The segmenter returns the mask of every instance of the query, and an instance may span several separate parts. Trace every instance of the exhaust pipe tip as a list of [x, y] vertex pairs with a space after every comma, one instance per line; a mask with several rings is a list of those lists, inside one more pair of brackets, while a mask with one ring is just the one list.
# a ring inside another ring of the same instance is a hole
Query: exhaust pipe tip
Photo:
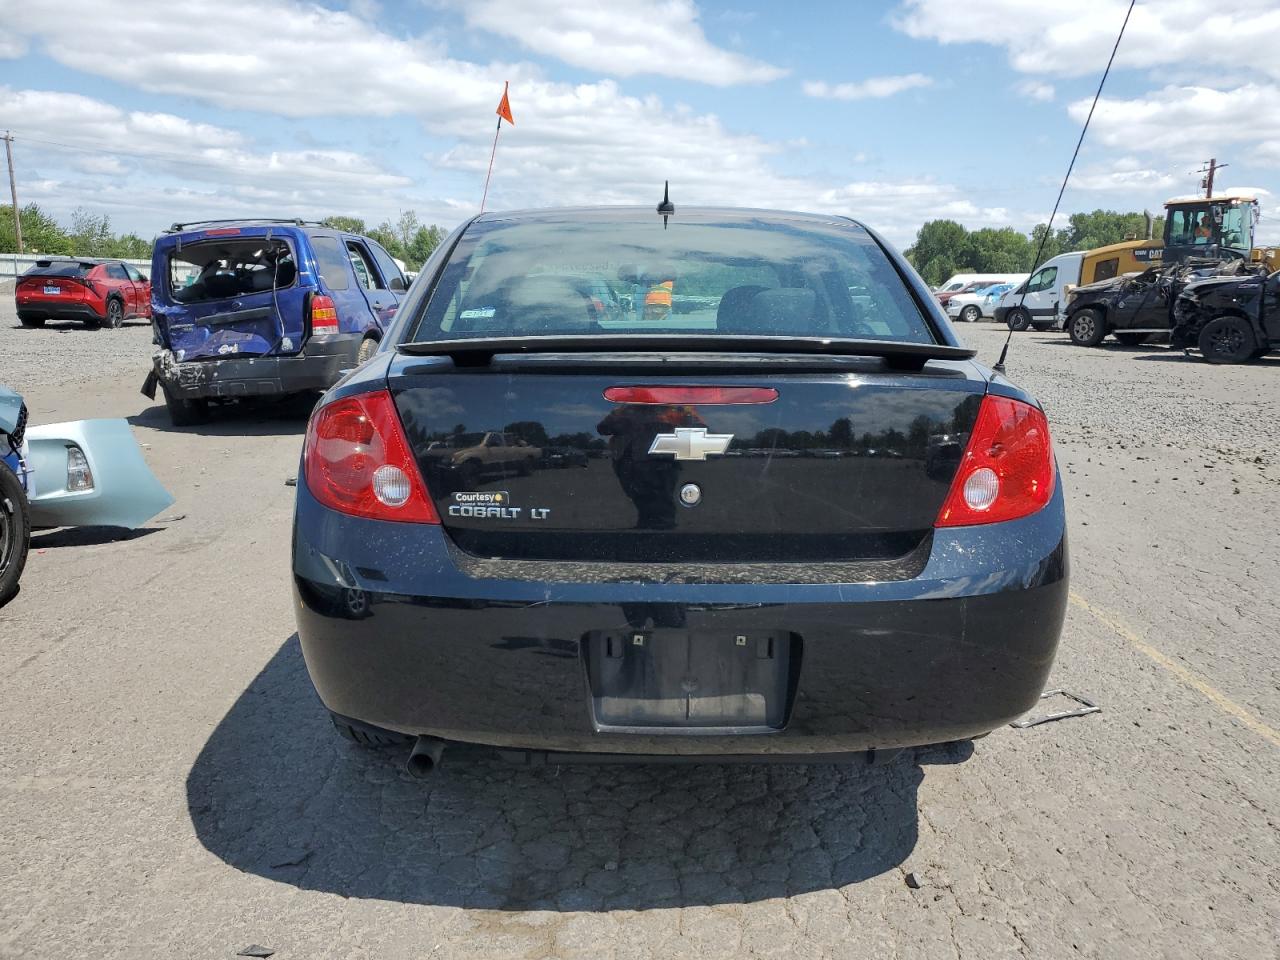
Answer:
[[417, 779], [428, 779], [441, 764], [445, 741], [437, 738], [424, 735], [417, 738], [406, 762], [406, 769], [409, 774]]

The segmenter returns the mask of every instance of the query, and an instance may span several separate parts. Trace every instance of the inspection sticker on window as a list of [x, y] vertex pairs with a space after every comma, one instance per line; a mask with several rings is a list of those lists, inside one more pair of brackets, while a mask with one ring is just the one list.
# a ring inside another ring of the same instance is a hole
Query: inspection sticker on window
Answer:
[[492, 319], [496, 314], [496, 308], [492, 307], [484, 307], [464, 310], [459, 315], [460, 319]]

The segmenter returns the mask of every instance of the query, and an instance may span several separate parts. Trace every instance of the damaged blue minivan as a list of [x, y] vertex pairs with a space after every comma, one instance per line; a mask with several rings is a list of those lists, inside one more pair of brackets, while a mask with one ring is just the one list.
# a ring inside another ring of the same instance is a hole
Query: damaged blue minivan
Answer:
[[193, 425], [207, 420], [211, 402], [257, 396], [281, 396], [324, 390], [374, 353], [409, 283], [400, 266], [381, 245], [367, 237], [300, 220], [236, 220], [175, 224], [155, 241], [152, 263], [152, 316], [156, 353], [142, 393], [153, 399], [159, 385], [174, 425]]

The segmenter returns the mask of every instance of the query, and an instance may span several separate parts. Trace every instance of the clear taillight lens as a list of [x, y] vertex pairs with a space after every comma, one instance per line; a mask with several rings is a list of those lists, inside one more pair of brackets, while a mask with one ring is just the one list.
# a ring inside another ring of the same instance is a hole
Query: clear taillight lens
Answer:
[[84, 492], [94, 489], [94, 479], [88, 462], [81, 448], [75, 445], [67, 445], [67, 470], [66, 489], [71, 492]]

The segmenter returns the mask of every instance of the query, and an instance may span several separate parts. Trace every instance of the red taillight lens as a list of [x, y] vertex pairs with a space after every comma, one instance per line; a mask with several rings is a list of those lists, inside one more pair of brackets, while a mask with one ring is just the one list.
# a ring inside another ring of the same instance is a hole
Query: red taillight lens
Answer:
[[313, 334], [335, 334], [339, 332], [338, 318], [335, 304], [331, 297], [324, 295], [317, 294], [312, 296], [310, 303], [310, 318], [311, 330]]
[[438, 524], [440, 520], [413, 459], [390, 394], [386, 390], [338, 399], [316, 410], [308, 425], [304, 449], [304, 470], [308, 490], [324, 506], [349, 515], [383, 520]]
[[938, 528], [992, 523], [1020, 518], [1038, 511], [1048, 503], [1054, 487], [1054, 463], [1047, 420], [1040, 408], [1012, 399], [988, 395], [983, 400], [966, 449], [946, 500], [935, 523]]
[[778, 390], [771, 388], [704, 386], [619, 386], [608, 388], [604, 391], [605, 399], [618, 403], [662, 405], [724, 405], [773, 403], [778, 397]]

